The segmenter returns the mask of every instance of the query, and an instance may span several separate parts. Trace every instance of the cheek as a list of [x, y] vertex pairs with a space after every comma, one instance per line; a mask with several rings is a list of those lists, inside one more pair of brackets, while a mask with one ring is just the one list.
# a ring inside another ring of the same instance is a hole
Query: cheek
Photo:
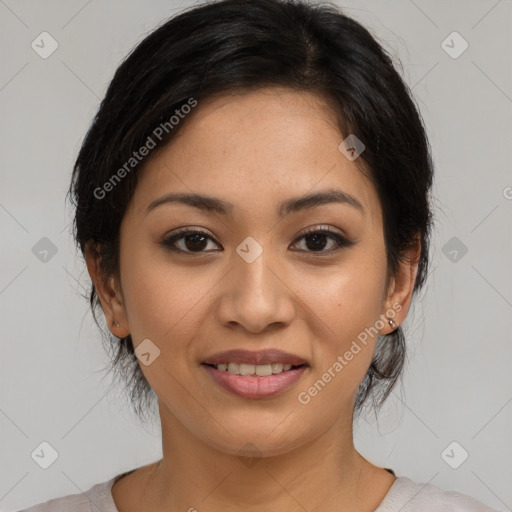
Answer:
[[218, 279], [214, 272], [200, 271], [194, 266], [173, 265], [163, 250], [147, 244], [146, 248], [140, 247], [126, 254], [121, 266], [121, 276], [126, 302], [126, 309], [132, 336], [135, 344], [145, 338], [149, 338], [162, 345], [172, 342], [177, 349], [181, 339], [187, 339], [198, 326], [197, 318], [205, 306], [208, 293], [213, 290]]
[[305, 302], [332, 331], [337, 334], [341, 333], [344, 337], [354, 334], [356, 329], [363, 329], [377, 320], [381, 312], [383, 291], [385, 282], [385, 263], [363, 251], [355, 251], [339, 263], [322, 269], [308, 268], [303, 269], [294, 279], [295, 285], [291, 288], [296, 289]]
[[188, 268], [174, 266], [167, 257], [160, 255], [160, 249], [148, 248], [139, 248], [126, 255], [121, 267], [121, 276], [126, 302], [126, 312], [135, 349], [143, 340], [148, 339], [159, 348], [159, 356], [149, 365], [140, 364], [141, 369], [150, 385], [159, 396], [182, 408], [188, 407], [180, 383], [186, 381], [191, 368], [195, 365], [193, 340], [200, 324], [200, 316], [205, 315], [206, 295], [215, 283], [210, 273], [204, 272], [200, 273], [192, 267]]
[[[321, 270], [317, 269], [302, 272], [300, 277], [294, 281], [300, 284], [299, 296], [304, 298], [308, 319], [308, 331], [315, 333], [314, 348], [314, 358], [317, 362], [315, 373], [316, 379], [320, 373], [321, 380], [335, 383], [328, 386], [330, 391], [325, 394], [325, 400], [333, 393], [340, 393], [347, 397], [353, 393], [363, 378], [371, 362], [378, 336], [377, 330], [381, 325], [376, 325], [382, 311], [382, 295], [385, 282], [385, 260], [379, 260], [379, 252], [375, 247], [373, 253], [366, 250], [354, 251], [336, 265]], [[330, 370], [330, 374], [324, 374]]]

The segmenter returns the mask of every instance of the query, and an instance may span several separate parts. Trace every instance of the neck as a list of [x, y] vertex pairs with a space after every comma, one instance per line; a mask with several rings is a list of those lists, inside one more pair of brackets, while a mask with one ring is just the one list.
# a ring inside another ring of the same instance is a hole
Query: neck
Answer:
[[150, 505], [151, 510], [222, 511], [232, 509], [234, 505], [250, 512], [263, 510], [284, 512], [302, 510], [327, 512], [342, 509], [346, 511], [374, 510], [391, 487], [394, 477], [381, 468], [377, 468], [364, 459], [354, 448], [352, 433], [352, 416], [342, 424], [341, 420], [319, 438], [277, 455], [266, 456], [253, 452], [229, 454], [194, 436], [164, 407], [160, 406], [162, 433], [163, 458], [152, 466], [149, 472], [139, 509], [145, 509]]

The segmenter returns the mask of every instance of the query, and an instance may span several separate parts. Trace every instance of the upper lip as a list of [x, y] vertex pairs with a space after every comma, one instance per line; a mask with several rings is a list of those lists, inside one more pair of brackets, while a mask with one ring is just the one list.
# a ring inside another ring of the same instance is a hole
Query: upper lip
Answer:
[[277, 363], [296, 365], [308, 364], [305, 360], [296, 355], [292, 354], [276, 349], [270, 349], [258, 351], [250, 351], [242, 349], [233, 349], [227, 351], [215, 353], [202, 361], [203, 364], [217, 365], [217, 364], [233, 362], [234, 363], [259, 365]]

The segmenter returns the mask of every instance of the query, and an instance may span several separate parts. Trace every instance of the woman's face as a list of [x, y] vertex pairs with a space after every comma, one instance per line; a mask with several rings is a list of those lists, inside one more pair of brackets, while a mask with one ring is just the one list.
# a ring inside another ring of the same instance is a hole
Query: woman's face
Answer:
[[[226, 453], [241, 453], [248, 442], [264, 455], [276, 455], [315, 440], [336, 425], [343, 429], [351, 424], [355, 394], [369, 366], [377, 339], [376, 332], [387, 333], [393, 329], [382, 318], [399, 301], [405, 310], [393, 317], [399, 324], [407, 310], [409, 288], [399, 289], [392, 295], [385, 290], [386, 262], [381, 206], [374, 186], [338, 148], [343, 139], [326, 104], [313, 94], [270, 88], [241, 95], [228, 96], [198, 105], [177, 137], [147, 162], [121, 226], [119, 303], [113, 305], [115, 318], [132, 337], [146, 378], [159, 398], [161, 420]], [[232, 375], [205, 363], [232, 363], [230, 370], [252, 373], [257, 369], [244, 364], [259, 362], [258, 375]], [[203, 200], [171, 201], [169, 194], [209, 196]], [[336, 193], [339, 200], [302, 200], [308, 195]], [[306, 365], [280, 373], [280, 364], [297, 364], [303, 361]], [[202, 232], [198, 234], [171, 238], [184, 228]], [[214, 358], [216, 354], [232, 350], [249, 351], [249, 355], [240, 353]], [[328, 229], [331, 233], [305, 234], [306, 230], [319, 231]], [[282, 351], [292, 356], [261, 351]]]

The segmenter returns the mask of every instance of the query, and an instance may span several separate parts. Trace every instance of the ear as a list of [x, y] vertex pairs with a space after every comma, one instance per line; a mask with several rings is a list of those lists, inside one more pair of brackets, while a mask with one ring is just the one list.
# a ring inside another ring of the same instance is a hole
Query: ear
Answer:
[[107, 325], [112, 333], [119, 338], [127, 337], [130, 333], [125, 307], [120, 285], [117, 281], [114, 276], [106, 276], [100, 266], [101, 260], [101, 256], [96, 243], [90, 241], [86, 244], [85, 255], [85, 260], [89, 274], [94, 285], [104, 313]]
[[[396, 325], [392, 327], [387, 319], [390, 318], [400, 326], [404, 321], [410, 306], [416, 278], [418, 270], [418, 266], [421, 249], [421, 242], [419, 236], [415, 242], [406, 252], [405, 256], [400, 264], [396, 275], [390, 279], [384, 304], [386, 309], [381, 316], [385, 323], [384, 328], [379, 331], [382, 334], [388, 334], [396, 329]], [[394, 317], [389, 312], [395, 312]]]

